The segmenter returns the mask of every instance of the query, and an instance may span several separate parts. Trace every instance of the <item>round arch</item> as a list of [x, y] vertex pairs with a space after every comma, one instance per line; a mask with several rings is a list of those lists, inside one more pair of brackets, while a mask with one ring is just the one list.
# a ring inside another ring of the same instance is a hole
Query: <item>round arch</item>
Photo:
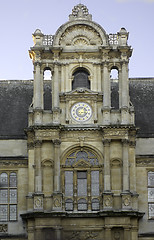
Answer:
[[101, 41], [101, 45], [106, 46], [108, 42], [108, 40], [107, 35], [104, 29], [98, 24], [92, 21], [84, 20], [76, 20], [74, 21], [69, 21], [64, 24], [60, 26], [56, 32], [53, 43], [53, 46], [57, 46], [60, 45], [60, 42], [64, 33], [66, 33], [69, 28], [73, 27], [77, 27], [81, 26], [81, 25], [91, 29], [96, 32], [96, 35], [100, 37]]
[[98, 160], [98, 164], [99, 166], [103, 164], [103, 154], [97, 149], [95, 149], [97, 148], [92, 146], [88, 144], [87, 144], [82, 147], [81, 148], [80, 144], [76, 144], [72, 146], [71, 146], [65, 150], [61, 156], [61, 163], [64, 167], [67, 158], [72, 154], [75, 152], [81, 151], [85, 151], [83, 150], [91, 152]]

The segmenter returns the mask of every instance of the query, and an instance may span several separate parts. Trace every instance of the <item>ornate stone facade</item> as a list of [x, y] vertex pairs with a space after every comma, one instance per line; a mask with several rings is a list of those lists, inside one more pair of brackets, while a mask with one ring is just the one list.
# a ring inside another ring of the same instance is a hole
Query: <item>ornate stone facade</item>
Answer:
[[[50, 239], [57, 240], [89, 240], [93, 239], [100, 240], [135, 240], [142, 239], [146, 230], [152, 232], [151, 222], [154, 218], [153, 214], [154, 204], [153, 194], [154, 184], [153, 178], [154, 164], [154, 157], [136, 153], [144, 143], [138, 143], [134, 107], [130, 100], [128, 66], [133, 49], [128, 44], [128, 32], [122, 27], [118, 33], [108, 35], [100, 25], [92, 21], [92, 17], [89, 13], [87, 7], [80, 3], [73, 8], [68, 21], [58, 29], [55, 35], [44, 35], [38, 28], [33, 35], [34, 45], [29, 52], [34, 66], [33, 99], [28, 111], [28, 125], [25, 131], [27, 137], [26, 141], [27, 145], [25, 157], [18, 156], [13, 158], [1, 159], [0, 164], [2, 171], [1, 179], [5, 180], [4, 173], [15, 171], [18, 176], [18, 215], [15, 223], [9, 219], [9, 210], [7, 217], [3, 210], [10, 208], [15, 205], [12, 199], [6, 203], [6, 191], [14, 191], [10, 181], [8, 187], [2, 183], [0, 199], [3, 198], [0, 207], [2, 218], [8, 219], [8, 225], [3, 222], [0, 226], [0, 238], [14, 237], [15, 239], [24, 238], [30, 240], [46, 240]], [[44, 91], [46, 84], [44, 77], [45, 71], [50, 71], [52, 77], [48, 83], [48, 88]], [[112, 70], [117, 70], [118, 76], [116, 80], [111, 77]], [[51, 108], [45, 109], [47, 92]], [[19, 224], [20, 231], [19, 238], [13, 230], [14, 225], [16, 230]], [[149, 180], [143, 182], [144, 190], [142, 191], [142, 175]], [[148, 148], [148, 143], [145, 148]], [[142, 201], [143, 196], [144, 205]]]

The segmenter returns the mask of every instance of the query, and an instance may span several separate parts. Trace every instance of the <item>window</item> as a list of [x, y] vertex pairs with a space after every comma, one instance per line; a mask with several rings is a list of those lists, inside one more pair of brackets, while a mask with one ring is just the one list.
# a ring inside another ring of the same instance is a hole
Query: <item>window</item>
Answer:
[[89, 74], [86, 70], [81, 68], [82, 69], [79, 69], [73, 74], [74, 78], [72, 84], [72, 90], [73, 90], [79, 87], [80, 88], [84, 87], [90, 89], [90, 84], [89, 77], [88, 79]]
[[115, 110], [119, 109], [119, 73], [117, 68], [115, 67], [116, 68], [112, 68], [110, 73], [111, 87], [111, 105], [112, 109], [117, 109]]
[[13, 172], [9, 173], [3, 172], [1, 173], [0, 174], [0, 221], [16, 221], [17, 219], [17, 177], [16, 173]]
[[154, 170], [153, 172], [151, 171], [149, 172], [148, 173], [148, 199], [149, 213], [149, 217], [150, 219], [154, 219]]
[[51, 89], [52, 73], [50, 68], [45, 68], [44, 71], [44, 81], [43, 85], [44, 89], [44, 110], [51, 110], [52, 108], [52, 103], [51, 99], [52, 99], [51, 93]]
[[79, 151], [75, 151], [68, 156], [65, 162], [64, 171], [64, 186], [65, 210], [68, 211], [74, 211], [72, 210], [81, 211], [85, 211], [89, 210], [94, 211], [98, 211], [100, 208], [100, 176], [98, 160], [96, 156], [90, 151], [84, 150], [83, 151], [77, 150]]

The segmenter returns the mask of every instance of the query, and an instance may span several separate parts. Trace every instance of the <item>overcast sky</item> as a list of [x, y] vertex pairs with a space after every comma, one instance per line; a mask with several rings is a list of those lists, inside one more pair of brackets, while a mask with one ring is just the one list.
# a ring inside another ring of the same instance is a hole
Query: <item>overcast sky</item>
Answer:
[[125, 27], [129, 34], [129, 39], [128, 43], [133, 47], [133, 54], [130, 60], [129, 71], [129, 77], [154, 77], [154, 0], [76, 0], [0, 0], [0, 79], [33, 79], [33, 68], [31, 60], [29, 57], [28, 51], [33, 45], [32, 34], [38, 27], [45, 34], [54, 34], [59, 27], [68, 20], [68, 16], [72, 13], [72, 8], [80, 2], [88, 7], [90, 13], [93, 17], [93, 21], [97, 22], [103, 27], [107, 34], [111, 33], [115, 33], [119, 31], [121, 27]]

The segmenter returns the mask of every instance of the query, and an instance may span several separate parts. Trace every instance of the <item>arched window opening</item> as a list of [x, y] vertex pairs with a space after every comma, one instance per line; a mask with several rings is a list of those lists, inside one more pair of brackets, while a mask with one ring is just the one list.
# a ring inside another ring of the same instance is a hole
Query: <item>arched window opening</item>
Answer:
[[113, 81], [117, 82], [118, 80], [118, 69], [112, 68], [114, 69], [111, 69], [110, 77]]
[[51, 101], [52, 99], [51, 92], [51, 87], [52, 73], [50, 68], [45, 68], [44, 71], [44, 110], [51, 110], [52, 105]]
[[112, 68], [110, 73], [111, 89], [111, 107], [114, 109], [119, 109], [119, 73], [117, 68]]
[[52, 78], [52, 74], [50, 69], [45, 69], [44, 72], [44, 80], [51, 80]]
[[[99, 170], [99, 162], [96, 155], [91, 151], [90, 150], [85, 148], [86, 149], [79, 150], [75, 150], [68, 155], [65, 161], [64, 167], [63, 172], [64, 170], [63, 178], [62, 176], [65, 188], [64, 186], [64, 198], [65, 210], [68, 211], [87, 211], [89, 208], [93, 211], [99, 211], [100, 206], [100, 202], [101, 192], [102, 188], [100, 188], [100, 182], [102, 178], [102, 176]], [[75, 203], [77, 200], [77, 204]], [[89, 198], [90, 202], [88, 200]]]
[[76, 89], [77, 88], [82, 88], [82, 87], [90, 89], [89, 73], [83, 68], [82, 68], [78, 69], [78, 70], [74, 72], [73, 77], [72, 86], [72, 90]]

